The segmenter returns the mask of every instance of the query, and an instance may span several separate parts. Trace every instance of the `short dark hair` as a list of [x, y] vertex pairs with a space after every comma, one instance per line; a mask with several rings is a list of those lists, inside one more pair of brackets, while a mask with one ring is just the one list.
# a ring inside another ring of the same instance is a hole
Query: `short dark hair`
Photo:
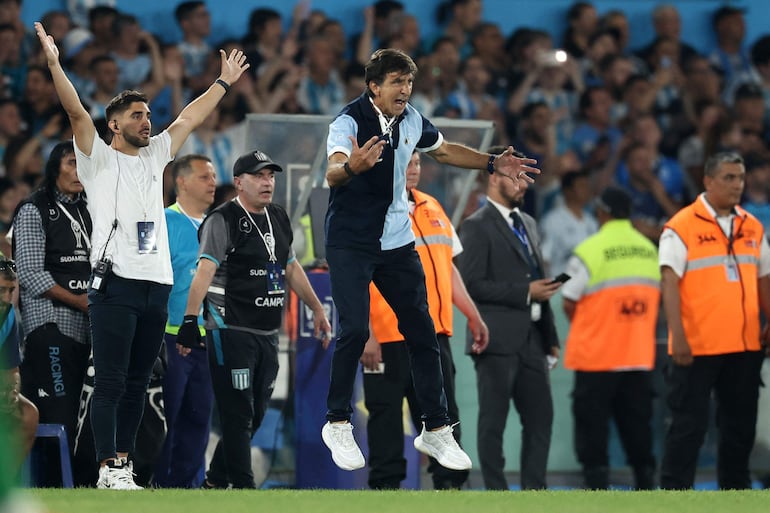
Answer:
[[617, 45], [620, 38], [620, 32], [615, 28], [606, 28], [595, 31], [589, 38], [589, 47], [594, 45], [598, 40], [605, 36], [608, 36], [612, 38]]
[[149, 102], [148, 98], [144, 93], [134, 90], [124, 90], [110, 101], [105, 110], [106, 119], [109, 121], [117, 114], [121, 114], [130, 108], [130, 105], [135, 102], [142, 102], [146, 104]]
[[629, 219], [631, 212], [631, 197], [627, 191], [622, 188], [615, 186], [609, 186], [600, 193], [595, 202], [597, 209], [605, 212], [615, 219]]
[[97, 66], [104, 62], [116, 62], [114, 58], [108, 54], [100, 54], [93, 57], [89, 63], [89, 71], [92, 72], [96, 69]]
[[250, 15], [248, 27], [249, 29], [247, 35], [252, 36], [257, 32], [261, 31], [268, 22], [276, 19], [280, 19], [281, 17], [279, 12], [270, 8], [261, 7], [253, 10]]
[[584, 11], [590, 8], [593, 8], [593, 5], [589, 2], [580, 1], [582, 2], [577, 2], [571, 5], [567, 12], [567, 18], [568, 22], [576, 20], [581, 16]]
[[366, 71], [363, 65], [355, 61], [351, 61], [345, 66], [343, 73], [343, 81], [346, 83], [352, 79], [366, 76]]
[[171, 170], [174, 181], [180, 176], [187, 176], [192, 170], [192, 162], [198, 160], [211, 163], [212, 161], [208, 156], [200, 154], [189, 154], [173, 160]]
[[386, 18], [393, 12], [403, 11], [404, 7], [402, 3], [394, 0], [379, 0], [373, 5], [375, 18]]
[[538, 109], [544, 107], [550, 109], [549, 105], [544, 101], [534, 101], [528, 103], [522, 108], [521, 115], [521, 119], [529, 119], [534, 113]]
[[[471, 53], [461, 60], [458, 70], [459, 74], [463, 74], [466, 70], [468, 65], [468, 61], [472, 59], [476, 59], [481, 61], [483, 65], [482, 57], [477, 53]], [[486, 66], [483, 67], [487, 70]]]
[[176, 21], [180, 23], [185, 20], [198, 8], [202, 6], [206, 7], [205, 6], [205, 2], [198, 0], [194, 0], [190, 1], [186, 1], [179, 4], [177, 6], [174, 13]]
[[589, 179], [589, 173], [584, 170], [580, 170], [576, 171], [570, 171], [564, 174], [561, 179], [561, 191], [572, 189], [576, 181], [582, 178]]
[[716, 28], [719, 23], [724, 19], [733, 15], [738, 14], [743, 15], [745, 9], [739, 7], [728, 5], [723, 5], [714, 12], [712, 16], [712, 27]]
[[586, 110], [593, 106], [593, 93], [607, 90], [603, 86], [595, 85], [586, 88], [581, 95], [579, 99], [579, 111], [581, 116], [583, 116]]
[[453, 39], [448, 36], [442, 36], [437, 38], [431, 46], [431, 53], [435, 53], [442, 44], [446, 43], [452, 44], [457, 49], [457, 44], [454, 39]]
[[714, 177], [719, 171], [723, 164], [727, 163], [744, 165], [744, 160], [738, 153], [729, 151], [727, 152], [719, 152], [709, 157], [706, 161], [704, 167], [704, 176]]
[[27, 71], [27, 75], [33, 71], [37, 71], [42, 74], [44, 79], [48, 82], [53, 83], [53, 77], [50, 69], [46, 66], [40, 65], [38, 64], [28, 65]]
[[393, 72], [397, 72], [403, 74], [411, 73], [413, 76], [417, 74], [417, 66], [409, 55], [400, 50], [389, 48], [384, 49], [380, 49], [374, 52], [365, 67], [365, 81], [367, 85], [367, 94], [372, 95], [369, 85], [370, 82], [380, 85], [384, 82], [386, 75]]
[[139, 24], [137, 17], [132, 15], [123, 13], [119, 13], [113, 21], [112, 26], [112, 30], [115, 36], [120, 36], [121, 32], [127, 27], [131, 25]]
[[4, 195], [8, 191], [16, 187], [16, 182], [12, 179], [6, 176], [2, 176], [0, 179], [0, 196]]
[[752, 62], [755, 66], [768, 64], [770, 60], [770, 35], [766, 35], [759, 38], [751, 47], [751, 58]]
[[93, 25], [95, 21], [101, 18], [110, 17], [115, 17], [120, 13], [116, 8], [106, 5], [99, 5], [93, 7], [89, 9], [88, 13], [89, 25]]
[[747, 82], [740, 85], [736, 90], [734, 94], [734, 101], [742, 100], [747, 99], [763, 99], [764, 95], [761, 86], [753, 82]]

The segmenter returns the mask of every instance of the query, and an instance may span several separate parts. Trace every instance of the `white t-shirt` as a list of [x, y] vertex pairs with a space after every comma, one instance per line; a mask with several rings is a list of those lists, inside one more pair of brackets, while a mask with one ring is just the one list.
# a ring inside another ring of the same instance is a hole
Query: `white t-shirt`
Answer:
[[544, 260], [549, 264], [549, 275], [556, 276], [565, 271], [569, 259], [574, 249], [587, 238], [597, 232], [599, 227], [597, 221], [591, 214], [585, 213], [579, 219], [567, 206], [559, 206], [550, 211], [539, 223], [542, 235], [541, 250]]
[[[85, 189], [88, 199], [88, 208], [93, 222], [92, 245], [90, 259], [92, 268], [102, 256], [114, 219], [118, 219], [117, 229], [110, 240], [105, 253], [113, 262], [113, 272], [122, 278], [151, 281], [162, 284], [173, 284], [173, 279], [163, 201], [163, 172], [165, 165], [173, 159], [170, 153], [171, 136], [165, 131], [151, 138], [148, 146], [140, 149], [138, 156], [128, 155], [117, 151], [109, 146], [99, 137], [95, 135], [90, 157], [83, 154], [75, 144], [78, 177]], [[157, 252], [139, 254], [138, 222], [154, 222]]]
[[573, 254], [569, 259], [565, 267], [565, 272], [571, 276], [570, 280], [565, 283], [560, 290], [563, 298], [577, 302], [583, 295], [587, 287], [590, 280], [590, 273], [583, 261]]

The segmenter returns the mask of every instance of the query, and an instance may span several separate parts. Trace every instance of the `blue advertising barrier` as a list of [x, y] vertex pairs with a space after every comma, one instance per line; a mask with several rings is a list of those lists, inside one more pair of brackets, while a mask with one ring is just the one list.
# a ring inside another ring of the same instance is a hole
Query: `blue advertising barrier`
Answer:
[[[326, 421], [326, 398], [328, 390], [332, 356], [335, 347], [338, 325], [337, 312], [331, 297], [331, 290], [328, 272], [315, 271], [307, 273], [310, 283], [323, 305], [332, 327], [332, 343], [326, 351], [313, 335], [313, 312], [299, 300], [298, 309], [295, 372], [295, 400], [296, 423], [295, 430], [296, 488], [362, 489], [367, 487], [368, 468], [364, 468], [353, 472], [341, 470], [332, 461], [330, 452], [321, 439], [321, 430]], [[362, 375], [359, 371], [355, 384], [353, 399], [353, 414], [354, 436], [368, 460], [368, 446], [366, 434], [367, 413], [364, 405]], [[408, 421], [409, 433], [405, 435], [405, 456], [407, 460], [407, 479], [401, 484], [404, 488], [419, 489], [419, 470], [420, 456], [413, 447], [414, 434]]]

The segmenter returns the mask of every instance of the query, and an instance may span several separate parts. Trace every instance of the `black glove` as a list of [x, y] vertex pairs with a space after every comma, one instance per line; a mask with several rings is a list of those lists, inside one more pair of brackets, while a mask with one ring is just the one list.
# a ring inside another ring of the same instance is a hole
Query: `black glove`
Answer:
[[195, 315], [185, 315], [182, 324], [179, 329], [176, 340], [176, 343], [191, 349], [205, 347], [201, 337], [198, 325], [198, 317]]

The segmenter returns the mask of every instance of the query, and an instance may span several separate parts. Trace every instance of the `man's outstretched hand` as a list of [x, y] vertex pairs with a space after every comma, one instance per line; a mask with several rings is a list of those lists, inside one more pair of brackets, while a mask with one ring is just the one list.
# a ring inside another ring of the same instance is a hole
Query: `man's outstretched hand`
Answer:
[[48, 35], [43, 26], [40, 22], [35, 22], [34, 27], [41, 44], [43, 50], [48, 64], [50, 66], [54, 65], [59, 62], [59, 50], [52, 36]]
[[520, 155], [519, 157], [511, 145], [504, 152], [496, 157], [494, 163], [494, 173], [507, 177], [518, 184], [520, 179], [529, 183], [534, 183], [534, 179], [527, 174], [541, 174], [540, 170], [532, 165], [538, 162], [534, 159], [528, 158]]
[[221, 70], [219, 78], [229, 85], [233, 85], [250, 66], [246, 61], [246, 57], [243, 51], [234, 49], [227, 56], [224, 50], [220, 49]]

